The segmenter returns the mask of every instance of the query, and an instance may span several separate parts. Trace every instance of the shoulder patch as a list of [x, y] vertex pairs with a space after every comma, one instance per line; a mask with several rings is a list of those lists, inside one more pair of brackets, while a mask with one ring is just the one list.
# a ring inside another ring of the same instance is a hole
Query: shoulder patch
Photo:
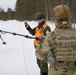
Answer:
[[49, 30], [48, 30], [44, 33], [48, 34], [49, 32]]

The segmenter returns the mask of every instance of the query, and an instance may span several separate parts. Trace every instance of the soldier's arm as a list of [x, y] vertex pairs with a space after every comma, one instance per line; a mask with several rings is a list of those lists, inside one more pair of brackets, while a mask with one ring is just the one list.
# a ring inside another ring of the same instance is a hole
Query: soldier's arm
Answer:
[[30, 26], [29, 28], [26, 29], [28, 30], [30, 34], [34, 35], [35, 33], [36, 28], [33, 28], [33, 30]]
[[45, 59], [45, 58], [47, 54], [52, 48], [51, 40], [52, 40], [50, 36], [51, 34], [51, 32], [47, 35], [46, 36], [41, 44], [39, 44], [39, 46], [36, 51], [36, 55], [38, 59], [42, 60]]
[[48, 53], [49, 52], [54, 49], [55, 40], [56, 36], [54, 32], [51, 32], [47, 35], [46, 35], [42, 42], [41, 42], [36, 50], [36, 55], [38, 59], [43, 60], [44, 60]]
[[30, 34], [34, 35], [35, 33], [36, 27], [32, 29], [28, 23], [27, 22], [26, 20], [24, 23], [25, 24], [25, 28], [29, 31]]
[[45, 32], [43, 32], [45, 36], [50, 32], [51, 32], [51, 28], [47, 26], [44, 31]]

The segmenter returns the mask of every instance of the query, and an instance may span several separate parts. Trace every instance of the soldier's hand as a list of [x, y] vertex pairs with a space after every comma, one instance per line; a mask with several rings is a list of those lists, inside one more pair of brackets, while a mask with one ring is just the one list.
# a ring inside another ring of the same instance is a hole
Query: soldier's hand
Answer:
[[26, 28], [29, 28], [30, 27], [28, 23], [26, 22], [24, 22]]
[[36, 37], [35, 36], [36, 40], [40, 40], [44, 38], [45, 37]]

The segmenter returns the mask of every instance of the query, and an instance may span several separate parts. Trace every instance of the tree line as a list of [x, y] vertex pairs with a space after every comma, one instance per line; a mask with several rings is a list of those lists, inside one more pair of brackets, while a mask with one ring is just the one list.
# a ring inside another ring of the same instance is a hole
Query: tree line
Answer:
[[70, 7], [70, 10], [72, 14], [72, 20], [73, 18], [76, 23], [76, 9], [75, 8], [76, 4], [76, 0], [17, 0], [16, 3], [15, 7], [15, 11], [14, 11], [9, 8], [8, 9], [6, 13], [3, 9], [0, 8], [0, 20], [8, 20], [15, 19], [23, 21], [24, 20], [35, 20], [35, 14], [38, 12], [43, 12], [46, 16], [46, 20], [50, 20], [53, 21], [53, 8], [58, 5], [60, 4], [64, 4]]

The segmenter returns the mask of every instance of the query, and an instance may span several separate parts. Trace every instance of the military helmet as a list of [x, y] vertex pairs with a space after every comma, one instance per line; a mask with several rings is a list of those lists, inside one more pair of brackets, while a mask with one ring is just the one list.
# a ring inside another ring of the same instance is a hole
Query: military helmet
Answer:
[[65, 18], [71, 18], [71, 14], [68, 6], [64, 5], [60, 5], [56, 6], [53, 10], [55, 14], [56, 19]]
[[39, 12], [37, 14], [36, 12], [35, 18], [36, 20], [44, 18], [45, 20], [45, 15], [43, 13]]

